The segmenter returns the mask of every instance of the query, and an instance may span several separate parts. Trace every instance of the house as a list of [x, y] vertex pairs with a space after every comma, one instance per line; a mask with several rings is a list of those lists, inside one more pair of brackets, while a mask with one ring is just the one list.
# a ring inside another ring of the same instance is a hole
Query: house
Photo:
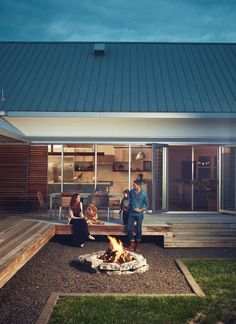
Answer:
[[[155, 43], [113, 42], [102, 43], [90, 42], [0, 42], [0, 211], [23, 211], [37, 208], [36, 192], [41, 191], [46, 199], [53, 193], [66, 191], [97, 192], [121, 195], [124, 189], [132, 187], [132, 181], [137, 178], [143, 180], [143, 188], [147, 191], [153, 211], [220, 211], [236, 213], [236, 167], [236, 44], [212, 43]], [[96, 204], [104, 204], [97, 196]]]

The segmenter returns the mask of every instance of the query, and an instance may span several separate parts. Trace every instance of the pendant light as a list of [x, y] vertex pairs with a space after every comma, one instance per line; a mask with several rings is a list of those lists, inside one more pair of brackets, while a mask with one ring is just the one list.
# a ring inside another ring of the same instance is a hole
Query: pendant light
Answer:
[[142, 152], [142, 148], [138, 153], [135, 159], [138, 160], [144, 160], [145, 159], [145, 155], [143, 151]]

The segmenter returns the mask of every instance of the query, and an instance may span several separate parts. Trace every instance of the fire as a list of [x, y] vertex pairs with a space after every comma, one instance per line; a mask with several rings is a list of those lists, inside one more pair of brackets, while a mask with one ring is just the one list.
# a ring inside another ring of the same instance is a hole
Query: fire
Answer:
[[121, 241], [116, 239], [116, 238], [109, 236], [108, 237], [108, 238], [110, 242], [109, 246], [111, 250], [116, 252], [115, 257], [113, 262], [117, 263], [119, 259], [125, 260], [126, 252]]
[[109, 246], [108, 250], [100, 257], [104, 262], [112, 263], [110, 262], [117, 263], [122, 263], [127, 262], [133, 260], [133, 258], [126, 250], [123, 246], [122, 242], [114, 237], [108, 236], [109, 242]]

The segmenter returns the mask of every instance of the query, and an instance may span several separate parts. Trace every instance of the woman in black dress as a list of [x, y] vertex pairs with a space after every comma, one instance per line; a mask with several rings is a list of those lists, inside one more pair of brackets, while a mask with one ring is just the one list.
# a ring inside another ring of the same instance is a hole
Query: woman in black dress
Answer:
[[95, 239], [89, 232], [87, 223], [83, 213], [83, 205], [81, 199], [80, 201], [80, 196], [77, 192], [76, 194], [73, 194], [71, 199], [68, 216], [70, 220], [69, 222], [72, 226], [72, 244], [75, 246], [83, 247], [85, 242], [89, 239], [93, 240]]

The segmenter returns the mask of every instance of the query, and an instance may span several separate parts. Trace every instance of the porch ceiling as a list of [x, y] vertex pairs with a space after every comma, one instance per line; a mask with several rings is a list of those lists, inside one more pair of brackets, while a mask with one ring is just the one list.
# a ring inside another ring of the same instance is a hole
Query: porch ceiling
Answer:
[[26, 141], [26, 139], [23, 133], [22, 133], [11, 124], [0, 118], [0, 143], [11, 143], [22, 142]]
[[136, 142], [142, 140], [149, 142], [175, 141], [177, 138], [181, 142], [196, 142], [229, 143], [236, 142], [236, 119], [193, 119], [177, 118], [108, 118], [54, 117], [23, 117], [5, 116], [4, 119], [24, 134], [28, 140], [47, 141], [52, 138], [55, 141], [65, 141], [69, 139], [73, 141], [91, 141], [95, 142], [99, 139], [107, 141], [125, 141], [130, 140]]

